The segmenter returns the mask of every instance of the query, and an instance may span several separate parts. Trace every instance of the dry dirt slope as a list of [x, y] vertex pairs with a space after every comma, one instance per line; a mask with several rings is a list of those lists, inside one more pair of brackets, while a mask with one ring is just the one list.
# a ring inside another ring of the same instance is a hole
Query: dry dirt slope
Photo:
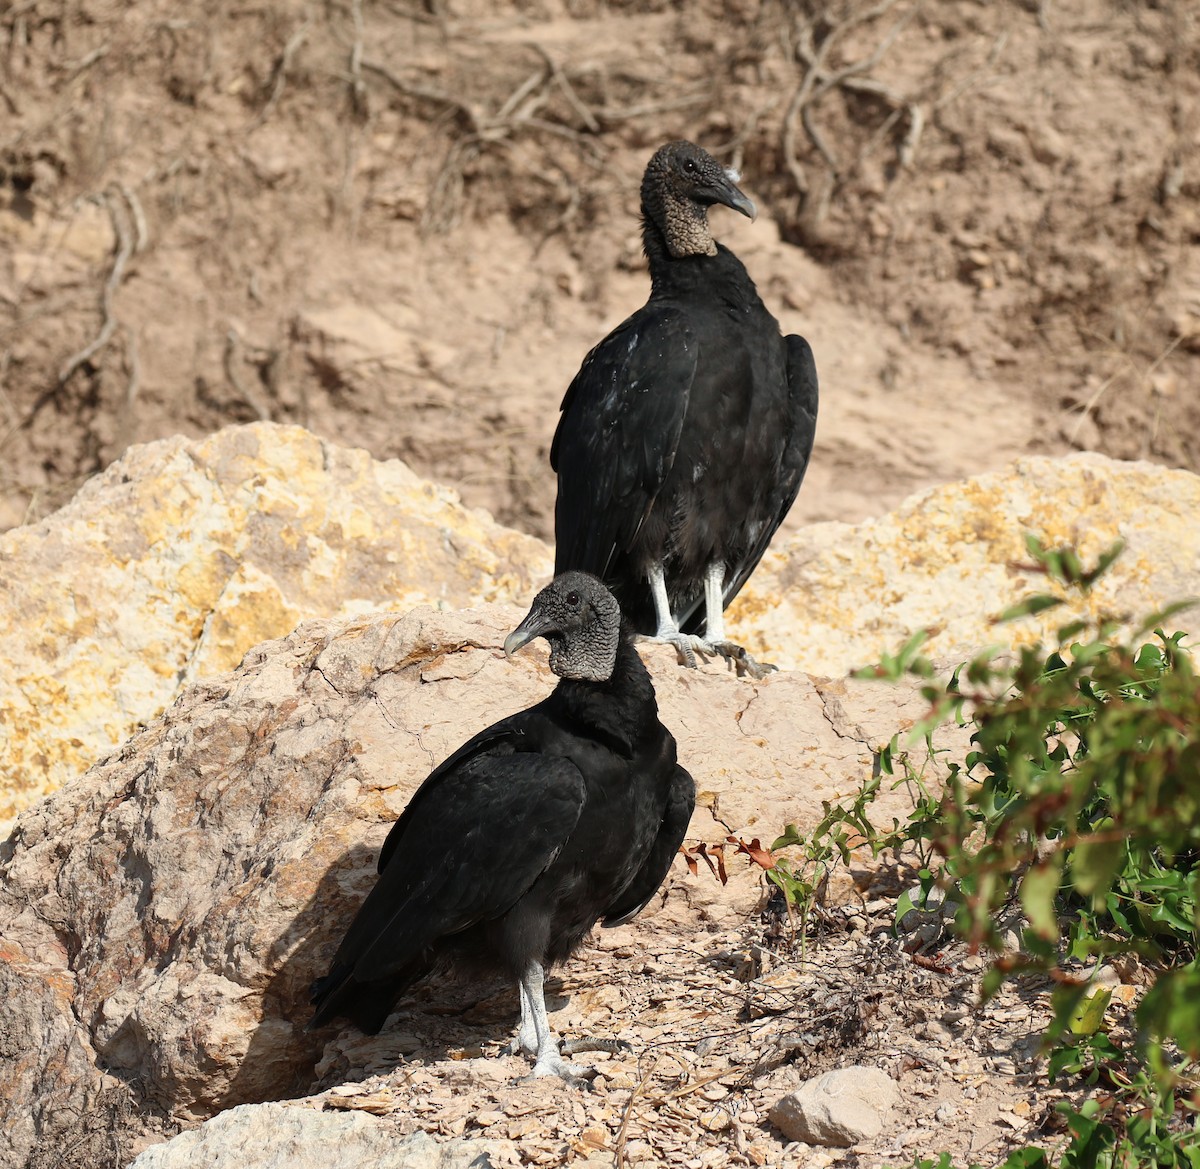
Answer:
[[996, 466], [1021, 451], [1078, 445], [1195, 467], [1200, 418], [1194, 387], [1200, 355], [1200, 266], [1197, 155], [1200, 31], [1190, 2], [1027, 4], [706, 1], [698, 4], [445, 0], [249, 6], [226, 0], [185, 11], [165, 0], [15, 0], [0, 7], [0, 525], [41, 515], [132, 442], [268, 415], [409, 463], [517, 526], [545, 535], [553, 491], [544, 460], [559, 397], [586, 349], [645, 296], [635, 221], [637, 176], [652, 147], [670, 136], [693, 136], [739, 165], [765, 213], [756, 225], [717, 223], [746, 260], [786, 327], [808, 334], [819, 356], [825, 393], [817, 456], [793, 522], [875, 515], [916, 487]]

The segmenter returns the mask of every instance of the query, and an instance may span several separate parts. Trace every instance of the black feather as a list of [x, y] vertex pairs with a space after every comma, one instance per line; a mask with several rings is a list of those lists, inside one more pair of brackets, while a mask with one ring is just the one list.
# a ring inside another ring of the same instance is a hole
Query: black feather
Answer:
[[[716, 561], [725, 565], [724, 606], [743, 588], [796, 497], [814, 444], [819, 385], [810, 347], [799, 335], [784, 338], [738, 257], [707, 235], [706, 207], [718, 201], [744, 211], [751, 206], [710, 157], [689, 143], [674, 143], [656, 153], [648, 166], [642, 192], [643, 228], [652, 284], [649, 302], [590, 351], [565, 396], [550, 458], [559, 480], [556, 507], [556, 573], [576, 568], [603, 577], [637, 631], [652, 634], [658, 625], [646, 578], [651, 565], [663, 566], [672, 611], [684, 633], [700, 633], [704, 622], [703, 585], [705, 570]], [[709, 184], [684, 183], [682, 163], [709, 176]], [[706, 245], [712, 250], [679, 255], [678, 250]]]
[[[610, 677], [598, 682], [562, 678], [547, 699], [490, 727], [462, 746], [426, 778], [392, 829], [380, 852], [378, 881], [350, 925], [326, 976], [313, 984], [314, 1028], [343, 1015], [371, 1034], [381, 1027], [399, 995], [443, 960], [502, 970], [518, 979], [532, 961], [546, 967], [567, 959], [600, 918], [628, 920], [646, 904], [665, 876], [687, 828], [694, 801], [693, 780], [676, 762], [676, 742], [659, 720], [652, 682], [632, 643], [632, 630], [622, 625]], [[586, 634], [540, 619], [540, 635], [570, 640]], [[600, 582], [573, 573], [568, 579], [602, 591]], [[527, 625], [557, 581], [536, 600]]]

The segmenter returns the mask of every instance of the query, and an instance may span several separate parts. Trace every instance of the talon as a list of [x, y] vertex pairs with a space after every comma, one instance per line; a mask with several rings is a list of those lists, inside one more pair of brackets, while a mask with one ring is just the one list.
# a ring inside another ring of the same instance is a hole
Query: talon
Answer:
[[583, 1052], [594, 1051], [599, 1051], [611, 1054], [617, 1054], [632, 1051], [632, 1045], [623, 1039], [606, 1039], [591, 1037], [581, 1037], [575, 1039], [565, 1040], [560, 1043], [560, 1054], [565, 1055], [572, 1055]]

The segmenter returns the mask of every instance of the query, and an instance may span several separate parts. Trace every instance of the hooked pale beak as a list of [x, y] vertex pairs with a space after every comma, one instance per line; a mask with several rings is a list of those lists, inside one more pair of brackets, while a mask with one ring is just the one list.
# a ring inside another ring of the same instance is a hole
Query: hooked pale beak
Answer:
[[724, 181], [716, 186], [717, 201], [726, 206], [748, 217], [754, 222], [757, 212], [755, 205], [736, 185], [736, 172], [725, 171]]
[[519, 625], [505, 639], [503, 646], [506, 657], [510, 656], [538, 637], [554, 631], [552, 624], [541, 611], [535, 608], [531, 610]]

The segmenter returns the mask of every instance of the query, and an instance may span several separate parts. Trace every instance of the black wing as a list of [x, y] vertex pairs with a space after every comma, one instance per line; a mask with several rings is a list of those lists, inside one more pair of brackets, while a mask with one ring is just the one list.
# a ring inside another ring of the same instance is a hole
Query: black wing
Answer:
[[610, 927], [622, 924], [637, 915], [648, 903], [665, 878], [687, 830], [694, 809], [695, 797], [695, 784], [689, 773], [682, 767], [677, 765], [672, 778], [667, 802], [658, 835], [651, 850], [639, 871], [604, 914], [603, 927]]
[[442, 777], [482, 753], [502, 755], [531, 750], [532, 739], [540, 725], [540, 704], [534, 707], [501, 720], [478, 733], [457, 749], [431, 772], [413, 795], [390, 831], [381, 848], [376, 870], [382, 873], [407, 833], [423, 800], [437, 792]]
[[817, 373], [811, 348], [806, 340], [798, 335], [788, 335], [785, 339], [787, 347], [788, 415], [788, 439], [783, 455], [776, 490], [777, 503], [772, 524], [767, 524], [723, 588], [724, 608], [728, 606], [740, 591], [762, 558], [775, 532], [786, 516], [797, 496], [810, 459], [815, 437], [819, 393]]
[[699, 342], [677, 308], [648, 305], [621, 325], [589, 353], [567, 391], [550, 455], [551, 466], [558, 474], [558, 492], [555, 511], [556, 573], [576, 568], [605, 578], [615, 555], [629, 551], [674, 461], [699, 355]]
[[576, 826], [585, 798], [584, 780], [577, 767], [566, 758], [544, 755], [536, 750], [538, 712], [536, 707], [488, 728], [454, 753], [424, 781], [389, 834], [381, 853], [379, 878], [345, 935], [332, 964], [362, 982], [378, 981], [413, 963], [428, 946], [445, 936], [505, 913], [546, 869]]

